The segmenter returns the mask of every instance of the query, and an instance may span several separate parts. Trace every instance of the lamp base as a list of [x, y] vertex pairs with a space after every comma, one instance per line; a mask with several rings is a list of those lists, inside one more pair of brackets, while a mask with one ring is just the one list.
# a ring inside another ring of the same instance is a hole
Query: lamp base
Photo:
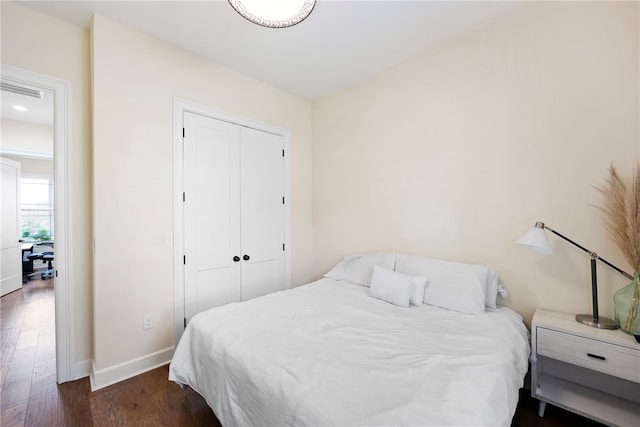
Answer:
[[577, 322], [584, 324], [588, 326], [597, 328], [602, 329], [607, 329], [611, 330], [618, 329], [618, 325], [614, 320], [603, 317], [599, 317], [596, 321], [592, 314], [578, 314], [575, 318]]

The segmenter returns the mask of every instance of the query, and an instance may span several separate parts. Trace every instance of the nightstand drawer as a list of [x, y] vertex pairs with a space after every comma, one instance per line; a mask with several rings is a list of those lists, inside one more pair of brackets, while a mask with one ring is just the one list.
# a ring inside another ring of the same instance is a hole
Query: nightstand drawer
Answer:
[[640, 350], [625, 347], [550, 329], [537, 327], [537, 353], [542, 355], [628, 380], [635, 382], [640, 382]]

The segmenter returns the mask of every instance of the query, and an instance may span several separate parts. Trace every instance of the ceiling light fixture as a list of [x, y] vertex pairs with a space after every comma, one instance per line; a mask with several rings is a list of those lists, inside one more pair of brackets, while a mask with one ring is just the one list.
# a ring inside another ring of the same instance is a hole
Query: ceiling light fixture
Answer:
[[242, 16], [246, 19], [254, 23], [265, 27], [274, 28], [283, 28], [290, 27], [299, 23], [308, 17], [314, 8], [316, 0], [228, 0], [232, 7]]
[[23, 112], [27, 111], [27, 108], [23, 106], [19, 105], [14, 105], [13, 108], [15, 110]]

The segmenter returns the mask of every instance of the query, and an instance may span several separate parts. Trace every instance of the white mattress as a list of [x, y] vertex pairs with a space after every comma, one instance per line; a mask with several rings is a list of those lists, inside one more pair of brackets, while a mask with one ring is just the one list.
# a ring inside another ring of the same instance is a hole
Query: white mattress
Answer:
[[369, 297], [368, 288], [325, 279], [310, 284], [245, 302], [219, 307], [195, 316], [184, 332], [170, 366], [169, 379], [190, 386], [204, 397], [223, 425], [283, 426], [288, 425], [327, 426], [384, 425], [510, 425], [528, 364], [529, 348], [528, 333], [519, 315], [507, 308], [478, 315], [463, 314], [430, 306], [403, 308]]

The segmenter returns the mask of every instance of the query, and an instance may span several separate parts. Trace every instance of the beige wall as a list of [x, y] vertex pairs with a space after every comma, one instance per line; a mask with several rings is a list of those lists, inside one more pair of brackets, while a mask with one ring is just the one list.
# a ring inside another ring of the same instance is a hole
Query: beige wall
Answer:
[[1, 134], [1, 152], [20, 152], [20, 154], [32, 154], [38, 156], [44, 156], [53, 157], [53, 126], [39, 124], [3, 118], [0, 120]]
[[[627, 270], [631, 270], [604, 230], [598, 210], [591, 206], [600, 200], [592, 186], [601, 184], [610, 162], [627, 172], [639, 155], [639, 46], [638, 3], [551, 2], [529, 6], [499, 22], [461, 37], [349, 89], [320, 100], [313, 105], [313, 245], [315, 278], [327, 271], [345, 254], [363, 251], [388, 250], [489, 265], [501, 275], [511, 296], [511, 305], [529, 321], [535, 307], [590, 313], [589, 257], [554, 236], [549, 236], [556, 254], [546, 257], [517, 248], [513, 242], [539, 219]], [[612, 315], [612, 292], [629, 281], [600, 264], [599, 268], [601, 315]]]
[[[172, 101], [177, 97], [290, 130], [291, 171], [292, 285], [308, 282], [311, 276], [311, 104], [139, 32], [100, 16], [95, 16], [92, 29], [94, 140], [94, 233], [96, 241], [94, 292], [95, 358], [96, 372], [107, 374], [120, 365], [173, 347], [174, 329], [173, 248], [166, 245], [166, 237], [173, 234], [172, 175]], [[154, 314], [155, 327], [144, 332], [142, 328], [144, 314]]]
[[91, 262], [90, 242], [91, 238], [90, 109], [89, 39], [87, 31], [35, 12], [11, 2], [1, 1], [1, 28], [2, 63], [68, 81], [71, 85], [69, 105], [69, 168], [71, 234], [69, 260], [70, 294], [71, 302], [69, 323], [73, 346], [71, 350], [71, 373], [85, 371], [92, 356], [91, 341], [92, 332], [91, 297]]

